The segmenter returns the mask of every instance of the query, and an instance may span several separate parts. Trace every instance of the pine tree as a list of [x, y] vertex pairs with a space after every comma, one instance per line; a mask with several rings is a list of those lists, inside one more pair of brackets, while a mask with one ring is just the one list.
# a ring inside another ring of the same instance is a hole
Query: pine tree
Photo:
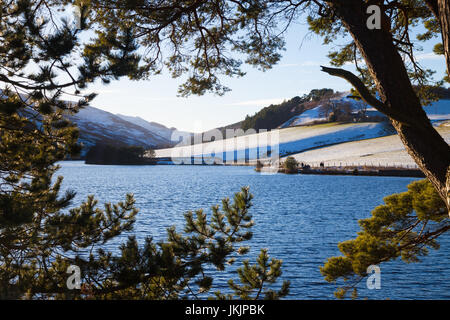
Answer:
[[[232, 256], [249, 251], [237, 246], [251, 237], [250, 227], [254, 225], [249, 212], [252, 198], [247, 188], [236, 194], [233, 203], [225, 198], [222, 212], [215, 206], [209, 222], [202, 210], [186, 214], [186, 233], [179, 233], [174, 228], [168, 229], [167, 241], [155, 244], [150, 237], [140, 246], [132, 236], [115, 252], [106, 251], [103, 246], [112, 239], [132, 229], [138, 212], [133, 195], [126, 195], [125, 200], [116, 204], [106, 203], [101, 207], [92, 195], [77, 207], [72, 204], [76, 193], [70, 190], [61, 194], [62, 177], [55, 177], [58, 167], [57, 162], [79, 154], [78, 129], [64, 117], [85, 106], [94, 98], [95, 94], [79, 95], [87, 85], [98, 79], [106, 83], [122, 76], [138, 79], [145, 77], [148, 69], [139, 65], [140, 60], [132, 29], [122, 24], [120, 28], [111, 27], [107, 33], [98, 33], [97, 43], [87, 43], [80, 38], [83, 29], [88, 28], [87, 11], [82, 7], [79, 23], [72, 24], [63, 19], [66, 1], [14, 0], [0, 3], [0, 81], [3, 85], [0, 97], [0, 299], [40, 299], [44, 298], [77, 299], [127, 298], [160, 299], [193, 298], [209, 292], [213, 285], [213, 278], [204, 271], [213, 268], [224, 272], [227, 262], [232, 263]], [[286, 283], [279, 292], [266, 291], [261, 284], [268, 278], [270, 284], [280, 276], [280, 261], [272, 260], [274, 275], [258, 273], [255, 288], [263, 290], [274, 299], [287, 294]], [[81, 268], [82, 288], [71, 290], [66, 283], [71, 265]], [[79, 97], [78, 103], [63, 102], [61, 98], [64, 93]]]
[[286, 158], [286, 159], [283, 163], [284, 172], [287, 173], [297, 173], [298, 171], [298, 163], [294, 157], [290, 156]]
[[372, 212], [372, 217], [359, 220], [360, 229], [357, 238], [341, 242], [338, 246], [343, 255], [329, 258], [324, 266], [319, 269], [327, 281], [333, 283], [340, 281], [340, 286], [335, 293], [337, 297], [341, 298], [345, 297], [349, 290], [353, 290], [353, 297], [357, 296], [357, 284], [367, 276], [367, 268], [371, 265], [375, 265], [400, 258], [406, 263], [419, 262], [422, 257], [427, 255], [430, 249], [438, 249], [439, 245], [436, 239], [450, 229], [450, 224], [445, 203], [428, 180], [422, 180], [411, 183], [408, 187], [408, 191], [402, 193], [390, 195], [384, 199], [385, 204], [376, 207]]

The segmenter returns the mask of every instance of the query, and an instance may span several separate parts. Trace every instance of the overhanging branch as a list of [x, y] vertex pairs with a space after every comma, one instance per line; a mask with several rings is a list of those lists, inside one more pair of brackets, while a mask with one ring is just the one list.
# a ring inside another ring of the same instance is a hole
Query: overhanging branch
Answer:
[[392, 112], [384, 103], [373, 96], [361, 80], [357, 76], [350, 72], [346, 70], [337, 68], [333, 68], [322, 66], [321, 65], [322, 71], [327, 73], [330, 75], [342, 78], [349, 82], [358, 92], [364, 102], [373, 107], [379, 111], [383, 113], [392, 119], [403, 122], [400, 118]]
[[429, 8], [432, 12], [435, 17], [439, 20], [439, 8], [438, 1], [436, 0], [426, 0], [424, 1]]
[[326, 66], [321, 66], [322, 70], [321, 71], [325, 72], [333, 76], [339, 77], [344, 79], [351, 83], [358, 92], [363, 100], [368, 104], [372, 106], [382, 112], [385, 112], [380, 109], [386, 109], [385, 105], [371, 94], [364, 84], [357, 76], [350, 72], [346, 70], [342, 69], [325, 67]]

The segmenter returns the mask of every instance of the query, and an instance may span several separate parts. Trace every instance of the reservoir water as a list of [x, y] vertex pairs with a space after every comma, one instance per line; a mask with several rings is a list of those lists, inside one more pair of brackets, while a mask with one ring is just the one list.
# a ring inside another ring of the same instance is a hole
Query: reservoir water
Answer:
[[[218, 166], [101, 166], [87, 165], [79, 161], [61, 162], [62, 167], [56, 174], [64, 176], [63, 190], [70, 188], [78, 193], [72, 206], [77, 206], [91, 194], [95, 195], [100, 205], [105, 202], [116, 202], [124, 200], [126, 193], [134, 193], [136, 200], [136, 206], [140, 209], [133, 233], [141, 241], [149, 235], [160, 241], [165, 238], [165, 228], [176, 224], [178, 231], [183, 229], [185, 212], [202, 208], [209, 214], [212, 205], [221, 204], [222, 198], [231, 197], [243, 186], [250, 186], [250, 191], [254, 196], [251, 212], [255, 222], [253, 239], [247, 243], [251, 248], [248, 258], [253, 261], [260, 248], [268, 248], [271, 256], [283, 260], [282, 279], [291, 281], [289, 299], [332, 299], [336, 286], [325, 281], [320, 273], [319, 268], [329, 256], [339, 255], [338, 243], [355, 237], [359, 227], [357, 223], [358, 219], [369, 217], [372, 209], [381, 203], [384, 196], [405, 191], [408, 184], [417, 179], [400, 177], [328, 176], [319, 175], [263, 175], [255, 172], [252, 167]], [[432, 252], [419, 263], [406, 264], [400, 260], [381, 265], [381, 290], [368, 290], [364, 281], [358, 286], [360, 298], [377, 299], [450, 299], [450, 273], [447, 269], [450, 251], [450, 233], [438, 238], [442, 248]], [[230, 278], [237, 279], [237, 275], [231, 271], [217, 275], [214, 279], [216, 288], [227, 288], [226, 281]], [[107, 249], [116, 250], [119, 244], [125, 241], [127, 233], [107, 244]]]

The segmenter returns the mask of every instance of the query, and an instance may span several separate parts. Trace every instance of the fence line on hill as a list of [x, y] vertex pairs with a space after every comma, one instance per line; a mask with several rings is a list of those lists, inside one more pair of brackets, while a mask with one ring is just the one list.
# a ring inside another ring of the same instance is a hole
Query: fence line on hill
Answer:
[[371, 168], [375, 169], [382, 168], [409, 169], [419, 169], [418, 164], [409, 164], [394, 162], [347, 162], [325, 161], [322, 162], [304, 162], [304, 165], [308, 165], [312, 168], [366, 168], [370, 169]]

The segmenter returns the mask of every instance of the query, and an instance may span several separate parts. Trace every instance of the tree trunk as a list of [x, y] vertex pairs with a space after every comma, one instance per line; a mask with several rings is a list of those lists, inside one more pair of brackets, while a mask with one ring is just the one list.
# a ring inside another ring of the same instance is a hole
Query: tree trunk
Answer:
[[450, 165], [450, 149], [448, 145], [431, 124], [427, 117], [422, 127], [409, 126], [396, 121], [392, 122], [408, 152], [433, 184], [443, 200], [446, 202], [448, 210], [450, 208], [450, 201], [447, 186], [447, 171]]
[[439, 15], [438, 19], [440, 23], [443, 43], [445, 59], [446, 59], [447, 70], [447, 74], [450, 79], [450, 0], [438, 0]]
[[441, 30], [442, 41], [444, 49], [444, 53], [446, 61], [447, 70], [447, 74], [450, 78], [450, 0], [425, 0], [425, 2], [436, 18], [440, 24]]
[[[436, 188], [443, 200], [447, 203], [447, 207], [450, 208], [450, 200], [447, 185], [447, 171], [450, 165], [450, 147], [433, 127], [421, 105], [420, 101], [413, 89], [403, 61], [394, 44], [389, 28], [389, 24], [384, 23], [382, 29], [368, 29], [366, 24], [368, 16], [366, 12], [367, 4], [360, 0], [342, 0], [340, 1], [330, 1], [329, 4], [343, 23], [353, 38], [366, 63], [370, 73], [375, 83], [385, 108], [391, 120], [408, 152]], [[442, 2], [447, 2], [450, 0], [438, 0]]]
[[[441, 27], [442, 40], [443, 40], [444, 53], [446, 61], [447, 71], [447, 76], [450, 80], [450, 0], [438, 0], [439, 14], [439, 20]], [[450, 166], [447, 171], [446, 194], [447, 204], [450, 209]]]

